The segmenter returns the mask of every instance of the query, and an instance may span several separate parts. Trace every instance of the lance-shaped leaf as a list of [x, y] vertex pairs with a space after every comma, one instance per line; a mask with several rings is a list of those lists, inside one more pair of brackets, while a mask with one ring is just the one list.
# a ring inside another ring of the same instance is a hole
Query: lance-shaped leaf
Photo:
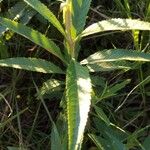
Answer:
[[91, 83], [88, 70], [82, 66], [74, 60], [73, 59], [67, 69], [66, 86], [66, 92], [67, 104], [68, 124], [68, 134], [69, 142], [68, 140], [69, 145], [68, 146], [68, 150], [77, 150], [81, 149], [81, 146], [83, 138], [84, 131], [86, 124], [90, 107], [91, 102]]
[[62, 26], [58, 20], [52, 12], [42, 3], [38, 0], [23, 0], [28, 4], [34, 9], [38, 12], [46, 19], [50, 22], [64, 35], [64, 33], [65, 35], [64, 30]]
[[46, 36], [39, 32], [35, 30], [20, 23], [13, 21], [9, 19], [0, 17], [0, 24], [2, 24], [2, 25], [7, 27], [17, 33], [25, 37], [33, 42], [38, 45], [42, 47], [53, 54], [59, 58], [64, 61], [62, 54], [58, 46], [52, 41], [46, 37]]
[[42, 86], [36, 96], [37, 96], [37, 100], [38, 98], [39, 100], [41, 95], [43, 98], [47, 98], [48, 96], [49, 100], [51, 98], [60, 98], [62, 96], [62, 92], [63, 90], [62, 85], [64, 85], [64, 82], [59, 80], [54, 79], [50, 79], [46, 81], [42, 84]]
[[50, 79], [48, 80], [42, 84], [42, 86], [40, 90], [39, 89], [39, 94], [42, 95], [44, 95], [48, 93], [53, 93], [51, 92], [57, 91], [57, 94], [59, 90], [60, 92], [61, 88], [61, 85], [65, 84], [62, 82], [64, 81], [60, 81], [55, 79]]
[[[32, 18], [36, 13], [36, 11], [31, 8], [27, 7], [25, 3], [23, 2], [17, 2], [16, 4], [9, 9], [5, 16], [8, 16], [6, 17], [10, 19], [14, 20], [12, 19], [18, 20], [18, 18], [20, 22], [24, 24], [27, 24]], [[4, 26], [0, 25], [0, 36], [2, 36], [4, 32], [5, 32], [9, 29]]]
[[91, 0], [72, 0], [72, 11], [71, 9], [72, 13], [72, 21], [73, 27], [76, 33], [77, 36], [79, 34], [83, 31], [86, 21], [87, 14], [89, 10], [91, 2]]
[[64, 73], [59, 67], [48, 61], [42, 59], [36, 58], [30, 58], [20, 57], [16, 57], [18, 58], [13, 58], [1, 59], [0, 62], [0, 66], [3, 67], [10, 67], [18, 69], [22, 69], [26, 70], [39, 72], [44, 73], [59, 73], [63, 74]]
[[90, 72], [96, 72], [103, 71], [107, 71], [122, 70], [120, 69], [124, 70], [137, 69], [138, 64], [134, 64], [130, 62], [126, 61], [118, 61], [116, 62], [104, 62], [98, 63], [88, 64], [86, 65]]
[[81, 34], [80, 36], [83, 37], [93, 34], [106, 31], [117, 30], [124, 30], [122, 31], [129, 30], [150, 30], [150, 23], [148, 22], [146, 22], [134, 19], [123, 19], [117, 18], [119, 19], [113, 19], [100, 21], [91, 25], [84, 30]]
[[150, 53], [146, 53], [133, 50], [117, 49], [109, 49], [111, 50], [107, 50], [99, 51], [90, 56], [86, 59], [85, 58], [82, 62], [81, 60], [81, 64], [91, 64], [98, 63], [107, 62], [120, 61], [124, 60], [135, 61], [139, 61], [150, 62]]
[[101, 108], [96, 106], [95, 104], [94, 107], [94, 108], [99, 118], [102, 120], [109, 126], [111, 122], [110, 121], [106, 114], [104, 112], [102, 108], [101, 110]]

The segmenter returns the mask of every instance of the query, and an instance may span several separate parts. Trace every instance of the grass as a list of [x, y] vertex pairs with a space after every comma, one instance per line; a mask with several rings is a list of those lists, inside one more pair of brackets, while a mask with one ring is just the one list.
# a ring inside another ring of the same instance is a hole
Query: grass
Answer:
[[[117, 136], [122, 143], [127, 145], [128, 149], [139, 150], [148, 150], [147, 148], [149, 144], [150, 120], [149, 121], [150, 106], [149, 99], [150, 95], [149, 76], [149, 63], [144, 63], [138, 71], [130, 70], [120, 70], [109, 72], [91, 73], [90, 75], [93, 80], [93, 100], [101, 110], [97, 110], [96, 107], [91, 108], [83, 142], [83, 149], [87, 149], [91, 150], [96, 149], [102, 149], [104, 147], [103, 143], [111, 143], [112, 139], [117, 143], [118, 141]], [[0, 68], [0, 150], [10, 150], [27, 149], [36, 150], [50, 149], [52, 142], [52, 134], [55, 138], [55, 134], [51, 133], [56, 125], [60, 134], [60, 136], [66, 140], [65, 133], [66, 128], [65, 113], [62, 109], [65, 104], [63, 103], [64, 95], [61, 100], [63, 93], [63, 84], [57, 87], [58, 91], [54, 92], [52, 91], [48, 92], [42, 97], [37, 98], [43, 83], [49, 79], [55, 79], [64, 82], [66, 77], [63, 75], [59, 75], [36, 73], [37, 72], [31, 73], [26, 71], [4, 68]], [[85, 37], [81, 42], [81, 47], [87, 51], [80, 51], [78, 60], [82, 60], [97, 51], [94, 50], [100, 49], [98, 50], [114, 48], [133, 49], [141, 51], [149, 52], [149, 39], [150, 35], [148, 31], [138, 33], [138, 40], [136, 36], [137, 31], [129, 32], [113, 32], [110, 33], [106, 32], [102, 34], [97, 34], [91, 37]], [[112, 3], [104, 0], [100, 1], [97, 0], [92, 2], [91, 8], [87, 20], [87, 25], [91, 24], [96, 21], [104, 19], [117, 17], [122, 18], [140, 18], [143, 20], [149, 20], [149, 9], [145, 9], [150, 5], [148, 1], [138, 1], [132, 2], [125, 0], [121, 3], [121, 0], [115, 0], [116, 3]], [[40, 47], [36, 45], [24, 38], [16, 34], [12, 34], [7, 41], [5, 36], [3, 38], [3, 42], [7, 47], [9, 53], [0, 58], [24, 56], [47, 59], [64, 68], [64, 67], [56, 57], [46, 52]], [[61, 47], [63, 47], [63, 41], [61, 35], [51, 26], [37, 15], [34, 15], [29, 23], [33, 28], [37, 29], [52, 39]], [[10, 7], [14, 6], [14, 2], [8, 0], [1, 3], [2, 10], [1, 14], [4, 15]], [[50, 7], [57, 16], [58, 12], [57, 3], [51, 6]], [[120, 143], [112, 148], [114, 150], [119, 150]], [[103, 150], [109, 150], [109, 146]], [[48, 0], [47, 4], [52, 4]], [[109, 131], [110, 135], [107, 134]]]

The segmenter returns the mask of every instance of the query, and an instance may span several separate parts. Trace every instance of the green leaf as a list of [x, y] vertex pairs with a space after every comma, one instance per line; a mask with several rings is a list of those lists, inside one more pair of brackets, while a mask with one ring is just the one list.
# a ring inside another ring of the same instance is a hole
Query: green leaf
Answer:
[[101, 135], [99, 136], [97, 136], [93, 134], [89, 134], [91, 135], [89, 136], [97, 146], [101, 146], [104, 150], [127, 150], [125, 146], [122, 141], [124, 141], [126, 136], [126, 134], [119, 130], [116, 127], [115, 131], [113, 127], [112, 129], [112, 126], [108, 126], [100, 119], [95, 118], [93, 121], [94, 125], [95, 123], [96, 129], [95, 128], [97, 135]]
[[101, 95], [96, 99], [95, 100], [94, 102], [95, 104], [99, 102], [104, 99], [115, 96], [116, 94], [117, 96], [117, 92], [122, 89], [128, 84], [132, 81], [129, 79], [127, 79], [125, 80], [120, 83], [116, 84], [112, 86], [110, 86], [99, 94]]
[[26, 25], [33, 17], [34, 16], [38, 13], [37, 12], [31, 8], [29, 8], [27, 7], [24, 11], [23, 15], [20, 17], [19, 22]]
[[[6, 16], [10, 19], [20, 19], [21, 15], [21, 13], [22, 15], [25, 7], [25, 3], [23, 2], [19, 2], [17, 3], [9, 9], [5, 16]], [[8, 30], [5, 26], [0, 25], [0, 36], [2, 36], [4, 32]]]
[[64, 35], [65, 35], [65, 34], [64, 30], [62, 26], [58, 20], [52, 12], [42, 3], [38, 0], [23, 0], [38, 12], [46, 19], [50, 22]]
[[107, 50], [99, 51], [91, 55], [86, 59], [85, 58], [82, 62], [81, 60], [81, 64], [91, 64], [105, 62], [122, 61], [122, 60], [137, 61], [141, 61], [150, 62], [150, 54], [148, 53], [141, 52], [132, 50], [118, 49], [109, 49], [111, 50]]
[[89, 64], [86, 65], [90, 72], [94, 72], [105, 71], [111, 71], [123, 69], [125, 70], [134, 69], [138, 68], [136, 66], [136, 64], [133, 64], [129, 62], [125, 61], [119, 61], [117, 62], [103, 62], [99, 63]]
[[38, 45], [44, 48], [48, 51], [50, 52], [59, 58], [64, 61], [62, 54], [59, 48], [54, 42], [49, 39], [44, 35], [39, 32], [24, 25], [20, 23], [13, 21], [9, 19], [0, 17], [0, 24], [1, 24], [7, 27], [17, 33], [25, 37], [33, 42]]
[[110, 122], [108, 118], [104, 112], [99, 106], [98, 108], [95, 104], [94, 108], [99, 118], [101, 118], [109, 127], [110, 123]]
[[[43, 105], [45, 110], [46, 110], [47, 114], [52, 125], [51, 133], [50, 137], [51, 136], [50, 138], [51, 142], [50, 140], [51, 144], [51, 148], [49, 149], [54, 150], [56, 150], [57, 147], [58, 149], [62, 150], [61, 140], [60, 135], [58, 131], [58, 129], [56, 125], [51, 116], [51, 114], [50, 114], [48, 109], [45, 103], [43, 98], [42, 97], [41, 95], [40, 97], [39, 97]], [[39, 93], [39, 90], [35, 82], [33, 81], [34, 84], [36, 89], [37, 93]]]
[[97, 74], [98, 75], [93, 75], [91, 74], [92, 87], [93, 86], [99, 86], [104, 88], [106, 83], [106, 79], [104, 77], [100, 76]]
[[112, 150], [127, 150], [127, 149], [123, 143], [116, 137], [109, 133], [107, 133], [107, 135], [109, 139], [110, 142], [109, 142], [111, 145]]
[[88, 70], [79, 64], [74, 60], [73, 59], [67, 69], [66, 86], [66, 92], [67, 104], [68, 124], [68, 135], [69, 141], [68, 150], [77, 150], [81, 149], [81, 146], [83, 138], [84, 131], [87, 120], [91, 102], [91, 81], [90, 79]]
[[123, 30], [121, 31], [130, 30], [150, 30], [150, 23], [148, 22], [146, 22], [134, 19], [123, 19], [117, 18], [119, 19], [113, 19], [100, 21], [91, 25], [84, 30], [81, 34], [80, 36], [83, 37], [93, 34], [106, 31], [117, 30]]
[[146, 139], [144, 140], [143, 147], [146, 149], [144, 150], [149, 150], [150, 146], [150, 136], [146, 137]]
[[0, 58], [7, 58], [9, 55], [7, 46], [6, 46], [4, 41], [0, 36]]
[[72, 19], [73, 27], [76, 33], [77, 36], [79, 34], [83, 31], [86, 21], [87, 14], [89, 10], [91, 2], [91, 0], [72, 0]]
[[[32, 18], [36, 13], [34, 10], [26, 6], [27, 5], [23, 2], [17, 2], [16, 4], [11, 7], [8, 11], [5, 16], [10, 19], [15, 20], [19, 20], [21, 23], [26, 24], [31, 20], [29, 19], [33, 19]], [[4, 32], [9, 31], [7, 30], [9, 29], [4, 26], [0, 25], [0, 36], [2, 36]]]
[[44, 73], [59, 73], [63, 74], [64, 73], [59, 67], [48, 61], [42, 59], [36, 58], [32, 58], [16, 57], [18, 58], [13, 58], [1, 59], [0, 62], [0, 66], [5, 67], [10, 67], [18, 69], [22, 69], [26, 70], [39, 72]]
[[[103, 144], [106, 143], [103, 139], [93, 134], [88, 134], [88, 135], [93, 142], [94, 142], [98, 149], [99, 150], [110, 150], [110, 145], [108, 144]], [[106, 147], [107, 149], [104, 148]], [[108, 146], [106, 146], [106, 145], [107, 145]]]
[[53, 125], [51, 133], [51, 150], [59, 150], [57, 149], [62, 150], [63, 149], [62, 146], [60, 136], [59, 134], [56, 126], [54, 122]]
[[7, 146], [8, 150], [27, 150], [27, 149], [19, 147], [15, 147], [9, 146], [8, 147]]
[[10, 9], [7, 10], [9, 11], [7, 11], [5, 16], [9, 18], [10, 19], [20, 19], [24, 13], [24, 12], [27, 7], [27, 5], [23, 2], [19, 2], [15, 3]]
[[[56, 123], [57, 131], [59, 133], [59, 137], [58, 137], [56, 132], [56, 134], [53, 138], [51, 135], [51, 150], [67, 150], [67, 137], [68, 139], [67, 134], [67, 119], [65, 114], [61, 113], [59, 113], [59, 117], [58, 115]], [[53, 144], [52, 142], [55, 140], [55, 141]], [[60, 143], [56, 143], [58, 142], [60, 141]], [[58, 138], [56, 138], [57, 135]], [[54, 138], [56, 139], [53, 139]]]
[[43, 83], [42, 88], [40, 90], [41, 95], [43, 95], [49, 92], [52, 92], [59, 89], [60, 91], [60, 87], [63, 83], [64, 85], [63, 81], [61, 81], [54, 79], [51, 79], [47, 80], [47, 81]]
[[113, 94], [112, 93], [114, 94], [125, 87], [125, 86], [131, 82], [131, 79], [127, 79], [125, 80], [120, 83], [118, 83], [110, 87], [109, 88], [106, 92], [109, 93]]
[[53, 95], [56, 96], [54, 95], [59, 96], [60, 94], [61, 89], [62, 91], [61, 85], [65, 84], [63, 83], [65, 82], [58, 80], [54, 79], [50, 79], [48, 80], [42, 84], [42, 87], [40, 89], [38, 94], [37, 95], [38, 100], [40, 96], [46, 97], [48, 94], [49, 100]]
[[[113, 144], [112, 146], [111, 140], [102, 138], [102, 137], [94, 135], [95, 134], [89, 134], [89, 136], [93, 142], [94, 142], [98, 149], [99, 150], [126, 150], [124, 146], [123, 147], [122, 142], [121, 144], [119, 143], [121, 146], [118, 146], [118, 143], [115, 143], [117, 141], [114, 141], [114, 146]], [[121, 149], [122, 148], [124, 149]]]

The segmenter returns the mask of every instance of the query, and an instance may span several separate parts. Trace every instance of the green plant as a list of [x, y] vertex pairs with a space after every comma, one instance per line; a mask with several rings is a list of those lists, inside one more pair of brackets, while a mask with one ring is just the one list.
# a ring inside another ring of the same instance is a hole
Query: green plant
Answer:
[[[9, 58], [0, 60], [0, 66], [5, 67], [10, 67], [45, 73], [64, 74], [66, 75], [64, 97], [62, 98], [61, 105], [67, 113], [67, 134], [64, 136], [68, 138], [67, 143], [60, 137], [62, 136], [56, 126], [53, 122], [52, 139], [52, 145], [51, 149], [58, 149], [59, 146], [62, 149], [75, 150], [81, 149], [84, 136], [84, 132], [87, 121], [88, 115], [90, 108], [93, 94], [90, 73], [90, 72], [105, 71], [110, 71], [120, 69], [135, 69], [140, 64], [136, 63], [132, 63], [131, 61], [140, 62], [150, 62], [150, 54], [138, 51], [122, 49], [112, 49], [99, 51], [85, 59], [80, 62], [77, 61], [80, 49], [80, 42], [82, 38], [93, 34], [107, 31], [118, 30], [124, 31], [131, 30], [150, 30], [150, 23], [142, 21], [129, 19], [112, 19], [100, 21], [91, 25], [85, 29], [84, 28], [88, 11], [89, 11], [91, 0], [68, 0], [61, 3], [61, 9], [63, 13], [63, 26], [60, 22], [50, 10], [43, 4], [38, 0], [23, 0], [25, 2], [38, 12], [54, 26], [58, 29], [64, 38], [64, 49], [62, 50], [50, 39], [44, 35], [37, 31], [33, 29], [15, 21], [1, 17], [0, 18], [0, 24], [8, 28], [14, 32], [19, 34], [25, 37], [54, 55], [60, 59], [65, 67], [66, 71], [65, 71], [57, 65], [49, 61], [37, 58]], [[58, 87], [61, 84], [58, 80]], [[62, 120], [61, 116], [58, 120]], [[38, 96], [42, 99], [41, 95]], [[57, 86], [53, 86], [55, 89]], [[102, 111], [99, 111], [102, 115]], [[96, 104], [92, 104], [93, 106]]]
[[[22, 24], [26, 25], [32, 18], [36, 13], [36, 11], [32, 9], [32, 8], [28, 6], [23, 2], [15, 2], [17, 3], [10, 8], [10, 9], [2, 11], [1, 14], [3, 17], [7, 17], [8, 18], [16, 21], [19, 20]], [[7, 45], [6, 47], [5, 42], [6, 40], [10, 40], [13, 35], [13, 32], [9, 31], [5, 26], [1, 25], [0, 26], [0, 58], [6, 58], [10, 55], [8, 54]], [[3, 39], [3, 35], [5, 32], [5, 36]], [[2, 2], [1, 0], [0, 2]]]

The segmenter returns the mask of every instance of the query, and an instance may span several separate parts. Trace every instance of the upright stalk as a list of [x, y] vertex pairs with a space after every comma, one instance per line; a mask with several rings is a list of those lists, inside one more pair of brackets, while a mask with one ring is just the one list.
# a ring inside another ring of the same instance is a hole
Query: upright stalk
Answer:
[[75, 52], [74, 54], [75, 50], [75, 41], [72, 34], [72, 15], [71, 11], [72, 9], [72, 5], [71, 0], [67, 0], [64, 5], [63, 10], [63, 19], [65, 27], [66, 37], [66, 38], [65, 42], [68, 53], [70, 57], [75, 57]]

